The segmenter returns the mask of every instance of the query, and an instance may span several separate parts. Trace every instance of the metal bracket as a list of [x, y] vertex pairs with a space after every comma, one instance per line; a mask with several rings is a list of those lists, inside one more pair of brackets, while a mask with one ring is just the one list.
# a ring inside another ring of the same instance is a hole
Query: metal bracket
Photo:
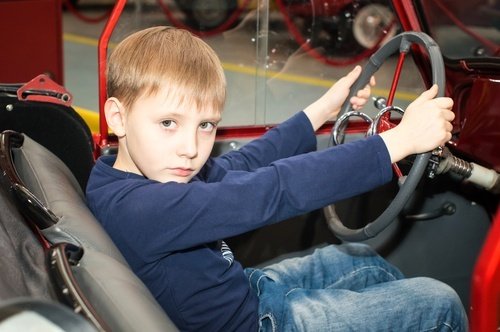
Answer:
[[56, 83], [45, 74], [41, 74], [22, 86], [17, 91], [17, 96], [20, 101], [36, 101], [54, 103], [70, 107], [73, 99], [72, 95], [63, 87]]

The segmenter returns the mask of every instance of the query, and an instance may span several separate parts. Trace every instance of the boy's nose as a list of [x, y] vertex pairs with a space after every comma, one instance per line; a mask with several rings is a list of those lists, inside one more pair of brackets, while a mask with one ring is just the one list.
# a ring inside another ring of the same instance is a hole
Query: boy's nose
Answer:
[[178, 147], [178, 154], [183, 157], [192, 158], [196, 157], [197, 153], [197, 139], [196, 134], [190, 134], [188, 135], [184, 135], [180, 140]]

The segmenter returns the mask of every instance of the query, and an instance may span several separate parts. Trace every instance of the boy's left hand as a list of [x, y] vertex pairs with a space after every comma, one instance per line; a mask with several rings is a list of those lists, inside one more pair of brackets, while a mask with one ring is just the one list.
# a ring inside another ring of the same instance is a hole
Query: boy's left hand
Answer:
[[375, 86], [376, 82], [375, 81], [375, 77], [372, 76], [369, 83], [361, 90], [360, 89], [356, 95], [356, 96], [351, 97], [350, 101], [353, 109], [358, 110], [364, 107], [364, 106], [367, 102], [371, 94], [371, 86]]
[[[361, 67], [358, 65], [350, 72], [345, 76], [340, 79], [320, 98], [305, 109], [304, 111], [312, 123], [314, 130], [316, 130], [327, 121], [336, 117], [339, 112], [342, 105], [349, 94], [351, 86], [358, 78], [361, 72]], [[350, 99], [353, 109], [358, 110], [362, 108], [366, 104], [371, 93], [371, 86], [375, 86], [375, 79], [372, 77], [369, 84]]]

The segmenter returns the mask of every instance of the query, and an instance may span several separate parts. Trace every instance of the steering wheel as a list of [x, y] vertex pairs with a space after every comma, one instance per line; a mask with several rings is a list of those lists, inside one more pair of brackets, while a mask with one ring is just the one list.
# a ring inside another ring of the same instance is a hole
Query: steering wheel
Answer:
[[[344, 132], [350, 117], [360, 117], [371, 124], [366, 135], [374, 135], [396, 126], [390, 120], [390, 112], [394, 110], [403, 113], [401, 109], [392, 105], [397, 85], [401, 72], [404, 60], [412, 45], [417, 44], [423, 46], [428, 53], [432, 75], [432, 83], [438, 85], [438, 97], [444, 96], [445, 82], [445, 73], [443, 59], [438, 46], [434, 40], [426, 34], [421, 32], [403, 32], [390, 40], [375, 53], [370, 58], [356, 82], [352, 86], [348, 97], [342, 106], [332, 132], [333, 144], [343, 144]], [[417, 155], [408, 175], [404, 177], [396, 164], [393, 165], [393, 170], [399, 178], [400, 186], [399, 190], [392, 202], [378, 218], [362, 228], [356, 229], [347, 228], [336, 216], [332, 205], [325, 207], [324, 211], [327, 218], [331, 217], [329, 224], [330, 228], [339, 239], [347, 241], [362, 241], [374, 237], [386, 228], [394, 220], [404, 207], [425, 172], [431, 153], [427, 152]], [[372, 76], [390, 56], [399, 51], [399, 56], [387, 102], [381, 106], [382, 109], [373, 120], [364, 113], [352, 110], [349, 100], [367, 85]]]

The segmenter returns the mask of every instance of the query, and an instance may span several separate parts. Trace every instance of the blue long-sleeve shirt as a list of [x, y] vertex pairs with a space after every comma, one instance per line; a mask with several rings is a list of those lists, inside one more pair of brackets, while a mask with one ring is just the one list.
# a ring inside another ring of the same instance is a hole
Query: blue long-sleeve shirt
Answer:
[[124, 172], [113, 168], [114, 156], [100, 157], [92, 171], [87, 188], [87, 197], [89, 206], [122, 253], [134, 271], [147, 286], [175, 324], [182, 330], [207, 331], [258, 331], [258, 299], [249, 288], [248, 281], [241, 266], [221, 239], [230, 237], [323, 207], [336, 201], [365, 192], [389, 181], [392, 174], [388, 152], [382, 139], [377, 136], [316, 152], [316, 136], [305, 113], [301, 112], [240, 149], [209, 160], [197, 176], [187, 184], [171, 182], [161, 183], [136, 174]]

